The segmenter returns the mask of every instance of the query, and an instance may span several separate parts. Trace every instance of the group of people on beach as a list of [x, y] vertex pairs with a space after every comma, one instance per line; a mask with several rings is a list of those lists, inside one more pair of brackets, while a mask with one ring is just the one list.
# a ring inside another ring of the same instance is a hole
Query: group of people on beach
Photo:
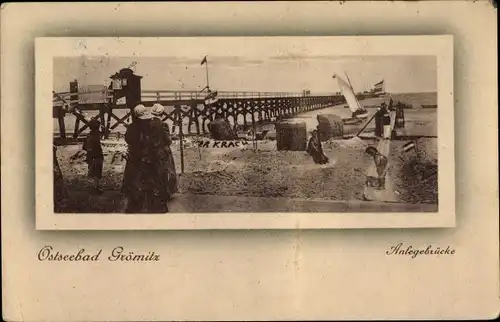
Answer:
[[[128, 152], [121, 190], [126, 200], [125, 213], [164, 213], [169, 211], [168, 204], [173, 194], [178, 193], [177, 182], [177, 177], [174, 160], [170, 146], [172, 142], [168, 125], [163, 122], [160, 117], [164, 114], [164, 106], [155, 103], [150, 110], [140, 103], [133, 109], [133, 121], [128, 127], [125, 134], [125, 140], [128, 146]], [[104, 158], [101, 143], [100, 123], [95, 119], [89, 122], [90, 132], [83, 145], [83, 150], [87, 151], [88, 175], [93, 181], [93, 191], [98, 194], [102, 193], [99, 183], [102, 177], [103, 163]], [[323, 150], [318, 126], [311, 132], [311, 136], [307, 145], [307, 151], [316, 164], [326, 164], [330, 162]], [[387, 114], [387, 108], [384, 103], [378, 113]], [[372, 150], [366, 152], [375, 157]]]
[[[172, 142], [168, 125], [162, 122], [160, 118], [164, 111], [164, 107], [157, 103], [150, 109], [141, 104], [135, 107], [133, 111], [133, 121], [128, 127], [125, 134], [125, 140], [128, 146], [127, 160], [123, 177], [122, 192], [126, 200], [125, 213], [164, 213], [169, 211], [168, 204], [173, 194], [178, 193], [177, 182], [177, 177], [174, 160], [170, 146]], [[101, 139], [100, 124], [96, 119], [89, 122], [90, 132], [84, 143], [83, 148], [87, 153], [87, 161], [89, 168], [88, 176], [93, 179], [94, 185], [93, 190], [98, 194], [102, 193], [98, 183], [102, 177], [103, 155], [100, 138]]]

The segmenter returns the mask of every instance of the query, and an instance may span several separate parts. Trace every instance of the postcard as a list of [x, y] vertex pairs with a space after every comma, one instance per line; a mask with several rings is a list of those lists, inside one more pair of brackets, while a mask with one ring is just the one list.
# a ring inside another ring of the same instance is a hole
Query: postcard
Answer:
[[454, 227], [455, 209], [454, 177], [453, 36], [326, 37], [192, 37], [168, 38], [38, 38], [36, 42], [37, 224], [38, 229], [136, 229], [295, 228], [443, 227]]
[[2, 277], [2, 318], [7, 321], [158, 321], [476, 320], [498, 318], [500, 305], [499, 255], [497, 13], [488, 1], [355, 1], [337, 2], [319, 1], [250, 2], [104, 3], [2, 3], [1, 17]]

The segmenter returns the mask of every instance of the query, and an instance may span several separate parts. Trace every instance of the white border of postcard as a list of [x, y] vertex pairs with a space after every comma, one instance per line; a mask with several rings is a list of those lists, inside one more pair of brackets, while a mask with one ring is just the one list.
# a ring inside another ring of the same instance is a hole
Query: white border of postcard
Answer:
[[[449, 35], [433, 36], [367, 36], [331, 37], [196, 37], [148, 38], [37, 38], [35, 43], [36, 73], [36, 227], [40, 230], [134, 230], [143, 229], [168, 230], [217, 229], [303, 229], [451, 227], [455, 227], [455, 170], [454, 137], [453, 62], [453, 37]], [[419, 213], [208, 213], [131, 214], [55, 214], [53, 205], [52, 116], [51, 112], [53, 80], [53, 57], [99, 56], [105, 53], [110, 56], [128, 57], [133, 56], [186, 56], [201, 57], [205, 55], [220, 56], [258, 55], [264, 53], [285, 53], [301, 55], [356, 55], [433, 55], [437, 56], [438, 86], [438, 182], [439, 212]]]

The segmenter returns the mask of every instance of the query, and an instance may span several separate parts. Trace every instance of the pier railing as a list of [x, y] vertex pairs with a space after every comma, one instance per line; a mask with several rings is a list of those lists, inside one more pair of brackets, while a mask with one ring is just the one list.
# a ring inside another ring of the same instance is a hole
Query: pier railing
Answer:
[[112, 102], [113, 96], [113, 90], [99, 90], [73, 93], [75, 92], [53, 92], [53, 107], [59, 107], [68, 108], [71, 106], [90, 104], [99, 104], [108, 103]]
[[[143, 90], [140, 95], [144, 101], [155, 101], [173, 100], [171, 101], [180, 100], [203, 100], [207, 95], [206, 91], [180, 90]], [[322, 93], [305, 95], [301, 92], [262, 92], [240, 91], [217, 91], [217, 97], [220, 99], [254, 98], [296, 97], [319, 96], [328, 96], [335, 95], [332, 93]]]
[[[165, 106], [165, 112], [161, 117], [162, 121], [170, 126], [172, 134], [183, 135], [198, 135], [208, 133], [208, 123], [218, 118], [227, 118], [234, 127], [241, 126], [245, 128], [261, 122], [273, 122], [277, 120], [313, 110], [324, 108], [345, 102], [344, 97], [326, 93], [321, 93], [279, 92], [217, 91], [218, 102], [210, 104], [205, 103], [206, 92], [191, 90], [146, 90], [141, 92], [141, 101], [145, 106], [150, 106], [157, 102]], [[115, 104], [112, 90], [105, 89], [93, 91], [53, 93], [53, 118], [58, 119], [59, 131], [53, 134], [66, 141], [66, 128], [75, 140], [88, 129], [90, 120], [98, 119], [103, 127], [104, 136], [108, 137], [111, 132], [123, 133], [131, 122], [131, 106]]]
[[[75, 92], [62, 92], [54, 93], [53, 98], [53, 106], [62, 106], [70, 104], [103, 103], [108, 103], [112, 101], [113, 97], [113, 90], [99, 90], [97, 91], [90, 91], [74, 93]], [[175, 101], [198, 100], [204, 100], [207, 94], [205, 91], [187, 90], [143, 90], [141, 93], [141, 100], [146, 101]], [[241, 91], [217, 91], [217, 98], [222, 99], [253, 98], [274, 98], [297, 97], [324, 96], [334, 96], [334, 93], [314, 93], [305, 95], [301, 92], [263, 92]]]

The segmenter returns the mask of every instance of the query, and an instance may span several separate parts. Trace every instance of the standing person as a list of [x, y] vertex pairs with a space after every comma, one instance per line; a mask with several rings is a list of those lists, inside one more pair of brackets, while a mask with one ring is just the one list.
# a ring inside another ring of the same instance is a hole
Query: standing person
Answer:
[[382, 115], [383, 115], [389, 112], [387, 104], [384, 102], [382, 102], [379, 109], [378, 108], [378, 112]]
[[318, 129], [317, 128], [311, 132], [312, 135], [308, 143], [307, 150], [308, 154], [312, 156], [314, 162], [318, 164], [325, 164], [329, 162], [329, 159], [323, 153], [321, 141], [319, 137]]
[[389, 140], [391, 137], [391, 117], [388, 109], [386, 108], [384, 108], [384, 113], [382, 117], [383, 123], [383, 136], [384, 140]]
[[100, 122], [94, 119], [89, 122], [90, 133], [86, 138], [83, 145], [83, 150], [87, 151], [86, 157], [86, 161], [88, 164], [88, 175], [93, 181], [93, 192], [97, 194], [101, 194], [103, 192], [100, 188], [100, 179], [102, 178], [103, 160], [103, 153], [100, 138], [101, 140]]
[[168, 207], [167, 203], [169, 198], [168, 189], [168, 159], [165, 149], [168, 139], [163, 127], [153, 120], [153, 116], [145, 106], [141, 104], [134, 108], [134, 112], [136, 119], [127, 129], [125, 136], [125, 140], [129, 146], [129, 155], [124, 175], [123, 188], [123, 192], [128, 199], [126, 213], [163, 213], [168, 212]]
[[162, 122], [160, 118], [164, 112], [164, 108], [160, 103], [155, 103], [152, 108], [151, 112], [154, 117], [153, 121], [159, 124], [156, 126], [162, 126], [166, 134], [166, 138], [165, 153], [167, 154], [168, 162], [169, 176], [168, 183], [168, 187], [169, 197], [171, 198], [173, 194], [177, 193], [178, 191], [177, 181], [177, 177], [174, 158], [170, 147], [172, 142], [171, 140], [169, 127], [168, 124]]
[[155, 103], [152, 107], [151, 109], [151, 113], [155, 122], [160, 121], [162, 126], [163, 126], [167, 134], [170, 136], [170, 130], [168, 126], [168, 124], [164, 123], [161, 121], [161, 117], [164, 113], [165, 108], [160, 104], [159, 103]]
[[53, 143], [53, 156], [54, 188], [54, 208], [56, 212], [60, 211], [63, 200], [67, 198], [68, 196], [67, 190], [65, 185], [63, 176], [57, 157], [57, 148]]
[[384, 125], [385, 127], [386, 117], [389, 113], [387, 105], [385, 102], [381, 102], [383, 103], [377, 109], [377, 111], [375, 115], [375, 133], [377, 137], [382, 137], [383, 139], [385, 134], [384, 132], [385, 130]]
[[391, 95], [389, 102], [388, 110], [391, 111], [397, 110], [396, 109], [396, 107], [395, 109], [394, 104], [392, 96]]

